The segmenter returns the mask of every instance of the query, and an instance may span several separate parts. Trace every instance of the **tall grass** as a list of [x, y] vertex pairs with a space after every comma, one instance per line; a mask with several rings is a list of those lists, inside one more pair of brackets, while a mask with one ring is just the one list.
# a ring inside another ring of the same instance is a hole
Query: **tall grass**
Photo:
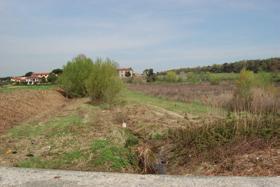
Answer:
[[234, 111], [247, 111], [255, 113], [279, 113], [280, 105], [280, 99], [279, 88], [272, 86], [272, 80], [271, 75], [267, 73], [263, 73], [255, 74], [252, 71], [242, 70], [239, 78], [236, 83], [236, 89], [233, 98], [229, 104], [229, 108]]
[[280, 139], [280, 119], [275, 117], [271, 115], [256, 115], [236, 113], [229, 113], [226, 119], [219, 120], [212, 123], [203, 124], [199, 127], [192, 127], [173, 129], [169, 129], [169, 138], [177, 145], [178, 149], [184, 152], [184, 154], [190, 154], [191, 152], [196, 154], [223, 146], [226, 146], [238, 142], [245, 140], [252, 139], [260, 139], [264, 141], [268, 141], [272, 139]]

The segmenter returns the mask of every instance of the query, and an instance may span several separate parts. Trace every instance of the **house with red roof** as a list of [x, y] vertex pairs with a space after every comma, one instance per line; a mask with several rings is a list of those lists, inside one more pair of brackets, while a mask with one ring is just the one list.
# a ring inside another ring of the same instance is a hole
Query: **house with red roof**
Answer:
[[45, 72], [43, 73], [32, 73], [32, 75], [27, 77], [23, 76], [19, 77], [13, 77], [11, 78], [11, 82], [16, 83], [21, 83], [31, 85], [38, 84], [42, 82], [47, 81], [47, 79], [49, 75], [49, 73], [45, 73]]
[[11, 78], [11, 82], [18, 83], [25, 83], [26, 81], [26, 77], [22, 76], [23, 77], [13, 77]]
[[46, 81], [44, 82], [46, 82], [49, 75], [50, 74], [45, 72], [43, 73], [32, 73], [32, 75], [26, 78], [26, 81], [28, 85], [32, 85]]

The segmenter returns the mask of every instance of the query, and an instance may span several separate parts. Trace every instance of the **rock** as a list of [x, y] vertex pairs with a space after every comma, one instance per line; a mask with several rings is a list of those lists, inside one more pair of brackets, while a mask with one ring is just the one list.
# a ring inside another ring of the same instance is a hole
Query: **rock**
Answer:
[[35, 156], [31, 153], [29, 153], [25, 156], [29, 157], [33, 157]]
[[124, 128], [128, 127], [127, 126], [127, 125], [124, 121], [122, 124], [123, 129]]

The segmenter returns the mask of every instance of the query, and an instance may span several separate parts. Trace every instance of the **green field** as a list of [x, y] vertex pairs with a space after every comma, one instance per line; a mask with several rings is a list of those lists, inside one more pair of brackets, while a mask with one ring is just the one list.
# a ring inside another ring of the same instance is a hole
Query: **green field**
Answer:
[[0, 93], [7, 93], [19, 90], [45, 90], [54, 89], [58, 86], [54, 85], [24, 85], [16, 86], [10, 85], [7, 85], [0, 87]]
[[128, 90], [123, 93], [125, 100], [129, 102], [136, 103], [152, 105], [164, 108], [164, 109], [183, 114], [186, 113], [190, 113], [198, 115], [200, 114], [201, 115], [210, 114], [210, 113], [218, 115], [218, 114], [222, 114], [226, 111], [220, 108], [216, 108], [205, 105], [198, 101], [194, 101], [190, 103], [168, 100], [167, 98], [151, 96], [140, 92]]

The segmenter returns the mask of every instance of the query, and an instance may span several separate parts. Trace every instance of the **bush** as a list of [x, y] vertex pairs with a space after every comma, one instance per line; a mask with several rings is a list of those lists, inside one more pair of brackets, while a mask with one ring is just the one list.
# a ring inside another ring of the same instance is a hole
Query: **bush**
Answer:
[[91, 69], [91, 71], [87, 80], [86, 81], [86, 86], [87, 92], [91, 98], [93, 103], [94, 102], [100, 102], [100, 101], [109, 103], [114, 101], [117, 95], [119, 94], [123, 87], [123, 82], [119, 78], [117, 72], [116, 65], [109, 59], [104, 60], [100, 59], [97, 59], [93, 65]]
[[71, 61], [67, 63], [68, 64], [63, 67], [63, 72], [61, 76], [59, 78], [59, 83], [62, 88], [69, 97], [82, 97], [88, 95], [87, 93], [86, 84], [86, 80], [88, 79], [89, 75], [92, 71], [93, 63], [91, 59], [86, 57], [83, 55], [79, 55]]
[[188, 72], [187, 75], [187, 81], [194, 84], [197, 83], [199, 83], [200, 82], [198, 78], [194, 72]]
[[58, 78], [56, 74], [52, 73], [50, 73], [47, 79], [47, 81], [53, 84], [56, 83], [56, 82]]
[[236, 85], [237, 87], [232, 100], [230, 103], [230, 108], [235, 111], [249, 111], [253, 113], [278, 113], [280, 106], [279, 89], [272, 86], [271, 75], [266, 73], [254, 74], [253, 72], [245, 70], [241, 70], [240, 77]]
[[[269, 115], [249, 115], [245, 116], [240, 113], [229, 113], [226, 119], [222, 119], [215, 121], [211, 123], [205, 121], [198, 127], [192, 127], [194, 126], [169, 129], [168, 135], [171, 140], [176, 144], [177, 144], [178, 150], [183, 150], [185, 155], [194, 154], [200, 155], [203, 151], [204, 152], [208, 153], [208, 151], [224, 146], [228, 146], [235, 142], [241, 142], [245, 140], [254, 139], [254, 140], [258, 139], [266, 141], [274, 139], [279, 140], [280, 136], [279, 125], [279, 119]], [[184, 149], [187, 147], [189, 149]]]
[[154, 69], [146, 69], [143, 71], [143, 75], [145, 76], [147, 82], [154, 82], [156, 79], [156, 75], [153, 70]]
[[240, 72], [240, 76], [236, 83], [236, 87], [237, 87], [235, 92], [234, 97], [231, 103], [232, 109], [237, 111], [248, 110], [250, 109], [250, 105], [252, 100], [252, 94], [251, 92], [254, 85], [254, 74], [252, 71], [248, 71], [244, 69]]
[[263, 88], [266, 88], [272, 85], [272, 74], [270, 73], [264, 72], [260, 72], [256, 74], [256, 86]]
[[217, 75], [211, 73], [210, 75], [209, 73], [209, 81], [211, 85], [219, 85], [221, 80]]
[[145, 78], [142, 76], [134, 76], [132, 80], [132, 83], [139, 84], [145, 83]]
[[272, 78], [272, 81], [278, 83], [280, 83], [280, 73], [278, 72], [279, 73], [276, 72], [271, 74]]
[[177, 82], [177, 76], [175, 72], [173, 71], [168, 71], [166, 75], [166, 80], [169, 82]]

